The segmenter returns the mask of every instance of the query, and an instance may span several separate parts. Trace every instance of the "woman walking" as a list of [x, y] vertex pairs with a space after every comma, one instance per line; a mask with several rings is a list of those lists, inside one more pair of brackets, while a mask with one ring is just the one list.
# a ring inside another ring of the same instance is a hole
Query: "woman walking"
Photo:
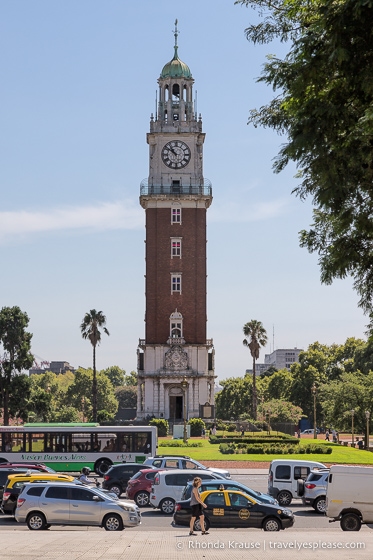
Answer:
[[190, 523], [190, 530], [189, 535], [197, 535], [194, 531], [194, 526], [195, 520], [199, 518], [202, 531], [202, 535], [209, 534], [205, 529], [203, 509], [207, 507], [201, 499], [199, 492], [199, 488], [202, 482], [201, 478], [197, 477], [193, 481], [193, 485], [191, 499], [190, 503], [192, 512], [192, 515]]

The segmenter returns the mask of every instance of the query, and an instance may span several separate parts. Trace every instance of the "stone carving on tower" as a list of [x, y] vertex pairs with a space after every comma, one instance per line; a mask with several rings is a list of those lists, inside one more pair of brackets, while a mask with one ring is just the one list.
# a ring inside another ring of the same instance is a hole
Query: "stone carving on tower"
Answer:
[[205, 136], [202, 130], [202, 118], [196, 114], [193, 93], [194, 78], [187, 64], [180, 60], [178, 53], [178, 31], [176, 19], [174, 33], [174, 56], [163, 68], [158, 80], [157, 111], [150, 119], [150, 130], [146, 137], [149, 148], [149, 175], [140, 184], [140, 203], [146, 214], [145, 337], [138, 342], [138, 419], [145, 419], [151, 416], [166, 418], [175, 423], [184, 419], [185, 410], [188, 418], [202, 416], [206, 403], [214, 413], [214, 349], [212, 339], [207, 339], [207, 303], [206, 228], [207, 210], [212, 202], [212, 185], [203, 175], [203, 147]]

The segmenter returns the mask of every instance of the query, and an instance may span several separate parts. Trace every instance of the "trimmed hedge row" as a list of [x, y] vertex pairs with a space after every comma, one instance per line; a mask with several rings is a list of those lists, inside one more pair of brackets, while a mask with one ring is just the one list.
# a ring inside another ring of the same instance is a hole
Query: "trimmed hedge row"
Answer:
[[278, 436], [270, 436], [252, 437], [248, 436], [242, 437], [225, 437], [211, 436], [208, 441], [212, 444], [228, 444], [232, 443], [239, 444], [243, 443], [248, 444], [274, 444], [299, 445], [299, 440], [290, 436], [286, 437]]
[[158, 447], [202, 447], [202, 442], [193, 442], [189, 441], [185, 444], [183, 440], [166, 440], [168, 441], [163, 441], [159, 442]]
[[332, 447], [324, 445], [311, 445], [294, 447], [293, 445], [281, 444], [283, 445], [275, 444], [252, 444], [247, 445], [243, 444], [227, 443], [221, 443], [218, 450], [223, 454], [285, 454], [332, 454]]

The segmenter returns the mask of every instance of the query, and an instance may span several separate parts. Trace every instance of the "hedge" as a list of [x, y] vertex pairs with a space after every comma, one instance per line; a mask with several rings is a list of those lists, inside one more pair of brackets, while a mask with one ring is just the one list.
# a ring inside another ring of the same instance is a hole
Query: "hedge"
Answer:
[[304, 447], [299, 446], [295, 448], [293, 445], [281, 444], [247, 444], [249, 445], [230, 443], [221, 443], [218, 450], [223, 454], [285, 454], [332, 454], [332, 447], [324, 445], [308, 445]]

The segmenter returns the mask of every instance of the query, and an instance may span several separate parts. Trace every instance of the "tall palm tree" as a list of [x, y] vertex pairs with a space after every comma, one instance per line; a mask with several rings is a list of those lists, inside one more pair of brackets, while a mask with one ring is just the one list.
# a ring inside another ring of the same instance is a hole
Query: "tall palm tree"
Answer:
[[93, 421], [97, 423], [97, 387], [96, 364], [96, 346], [101, 342], [101, 334], [100, 327], [106, 335], [110, 334], [105, 326], [106, 322], [106, 318], [102, 311], [97, 311], [93, 308], [90, 312], [85, 314], [83, 321], [80, 327], [82, 336], [85, 339], [89, 339], [93, 348], [93, 372], [92, 395]]
[[249, 347], [251, 355], [253, 359], [253, 376], [252, 399], [252, 408], [253, 418], [257, 420], [257, 401], [256, 378], [256, 371], [255, 367], [256, 361], [259, 357], [259, 353], [260, 347], [265, 346], [267, 342], [267, 334], [261, 322], [256, 320], [252, 320], [244, 325], [243, 330], [245, 337], [242, 344]]

